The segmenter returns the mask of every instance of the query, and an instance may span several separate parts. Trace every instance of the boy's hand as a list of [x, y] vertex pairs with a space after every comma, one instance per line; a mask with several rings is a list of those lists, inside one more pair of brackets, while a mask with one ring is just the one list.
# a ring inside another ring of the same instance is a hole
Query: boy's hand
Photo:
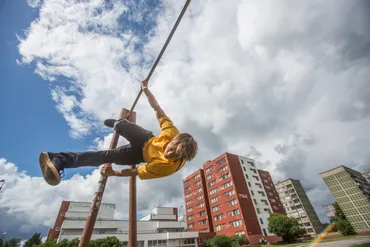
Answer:
[[112, 167], [110, 166], [104, 165], [101, 170], [101, 174], [107, 176], [116, 176], [116, 174]]
[[148, 84], [147, 80], [145, 80], [141, 82], [141, 88], [143, 91], [148, 88]]

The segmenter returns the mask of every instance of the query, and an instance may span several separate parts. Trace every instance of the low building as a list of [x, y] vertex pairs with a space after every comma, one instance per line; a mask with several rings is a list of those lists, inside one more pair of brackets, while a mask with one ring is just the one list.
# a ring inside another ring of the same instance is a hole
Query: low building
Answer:
[[[152, 213], [140, 219], [137, 223], [137, 247], [162, 247], [179, 246], [198, 247], [205, 239], [214, 235], [208, 233], [190, 232], [186, 231], [186, 222], [178, 221], [178, 212], [177, 208], [163, 207], [158, 207], [153, 209]], [[64, 239], [70, 240], [81, 237], [83, 231], [88, 213], [91, 203], [87, 202], [79, 202], [63, 201], [54, 225], [53, 229], [50, 229], [48, 238], [56, 238], [58, 242]], [[123, 242], [124, 246], [128, 246], [128, 231], [129, 227], [128, 220], [115, 220], [114, 217], [116, 204], [103, 203], [100, 207], [92, 236], [92, 240], [114, 236]]]
[[362, 177], [366, 177], [365, 178], [369, 184], [370, 182], [370, 172], [366, 172], [362, 174], [364, 176]]
[[335, 211], [334, 204], [327, 204], [329, 205], [324, 205], [323, 207], [326, 214], [330, 221], [331, 222], [333, 222], [335, 219]]

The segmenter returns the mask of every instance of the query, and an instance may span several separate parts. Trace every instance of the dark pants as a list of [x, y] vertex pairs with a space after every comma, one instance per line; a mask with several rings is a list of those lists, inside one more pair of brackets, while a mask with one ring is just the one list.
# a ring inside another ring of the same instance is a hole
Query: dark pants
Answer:
[[151, 132], [125, 119], [119, 120], [115, 123], [114, 128], [118, 134], [127, 139], [131, 143], [111, 150], [80, 152], [71, 152], [49, 153], [52, 157], [53, 162], [59, 169], [80, 167], [85, 166], [98, 166], [105, 163], [113, 163], [121, 165], [130, 165], [144, 163], [142, 152], [144, 145], [153, 135]]

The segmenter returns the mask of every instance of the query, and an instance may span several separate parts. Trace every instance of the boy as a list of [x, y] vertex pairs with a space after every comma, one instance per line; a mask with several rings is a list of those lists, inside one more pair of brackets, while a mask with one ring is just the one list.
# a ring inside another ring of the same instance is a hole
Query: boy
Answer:
[[57, 153], [45, 152], [41, 153], [39, 159], [40, 165], [45, 181], [49, 184], [54, 186], [60, 183], [63, 172], [65, 168], [73, 168], [85, 166], [97, 166], [107, 163], [114, 163], [122, 165], [131, 165], [146, 162], [146, 164], [135, 169], [113, 170], [111, 166], [105, 167], [104, 165], [100, 173], [107, 176], [139, 176], [140, 179], [148, 179], [159, 178], [171, 175], [181, 169], [185, 163], [193, 159], [197, 153], [198, 145], [191, 135], [187, 133], [180, 133], [163, 111], [148, 87], [147, 80], [141, 83], [141, 88], [146, 95], [150, 104], [155, 112], [161, 128], [161, 132], [158, 136], [154, 136], [151, 132], [125, 119], [113, 120], [115, 119], [108, 119], [103, 123], [107, 126], [115, 129], [117, 133], [126, 138], [131, 143], [112, 150], [81, 152], [77, 153], [73, 152], [63, 152]]

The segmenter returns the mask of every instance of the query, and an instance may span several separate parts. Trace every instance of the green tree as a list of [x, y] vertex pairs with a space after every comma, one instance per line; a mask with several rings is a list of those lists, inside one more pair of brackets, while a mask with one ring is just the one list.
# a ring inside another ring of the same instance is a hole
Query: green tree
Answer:
[[38, 245], [35, 246], [37, 247], [55, 247], [58, 245], [56, 244], [57, 240], [52, 238], [50, 238], [45, 241], [45, 242]]
[[38, 245], [42, 243], [41, 238], [41, 233], [36, 233], [32, 235], [30, 239], [29, 239], [25, 242], [24, 247], [32, 247], [34, 245]]
[[282, 237], [284, 242], [288, 242], [288, 243], [292, 242], [297, 238], [303, 236], [306, 232], [304, 229], [300, 228], [297, 220], [293, 218], [290, 218], [285, 215], [281, 214], [271, 214], [269, 218], [268, 219], [269, 223], [268, 224], [268, 228], [269, 232], [274, 233], [279, 236]]
[[249, 244], [249, 242], [245, 235], [239, 236], [240, 235], [236, 235], [231, 237], [229, 238], [231, 238], [233, 247], [237, 247], [244, 246]]
[[334, 221], [341, 220], [347, 220], [346, 216], [345, 215], [341, 209], [338, 203], [336, 201], [334, 204], [335, 214], [335, 216], [336, 220]]
[[113, 237], [109, 237], [101, 239], [98, 239], [90, 241], [90, 247], [120, 247], [124, 244], [118, 240], [114, 235]]
[[232, 239], [224, 235], [220, 235], [216, 236], [211, 239], [206, 241], [205, 244], [206, 247], [235, 247], [234, 242]]
[[1, 237], [0, 242], [0, 247], [4, 247], [3, 240]]
[[336, 227], [341, 234], [345, 236], [351, 235], [355, 235], [356, 233], [356, 232], [348, 220], [339, 220], [335, 222], [336, 226]]
[[19, 238], [13, 238], [9, 239], [9, 240], [5, 242], [4, 247], [18, 247], [21, 241], [21, 239]]

